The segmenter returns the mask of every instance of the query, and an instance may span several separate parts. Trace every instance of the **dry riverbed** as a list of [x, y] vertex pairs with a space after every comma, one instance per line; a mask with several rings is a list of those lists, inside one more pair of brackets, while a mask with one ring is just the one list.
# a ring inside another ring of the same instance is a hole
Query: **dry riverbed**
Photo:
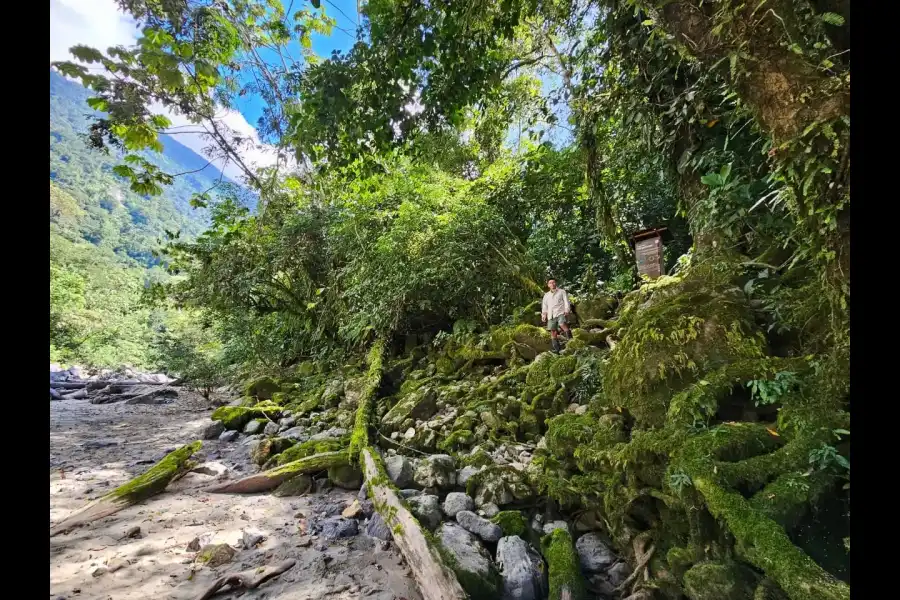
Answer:
[[[171, 485], [163, 493], [88, 526], [50, 539], [50, 598], [71, 600], [194, 599], [222, 574], [276, 565], [289, 557], [298, 561], [291, 570], [251, 591], [218, 594], [215, 598], [264, 598], [274, 600], [348, 600], [362, 598], [377, 600], [421, 600], [415, 584], [394, 544], [366, 536], [362, 520], [358, 536], [329, 540], [314, 534], [317, 523], [327, 516], [337, 515], [357, 497], [355, 492], [334, 489], [304, 496], [280, 498], [269, 495], [221, 495], [204, 493], [203, 488], [217, 481], [244, 476], [257, 470], [249, 459], [249, 447], [238, 442], [205, 441], [199, 460], [225, 470], [223, 475], [191, 473]], [[199, 439], [212, 411], [198, 395], [182, 391], [175, 403], [162, 405], [91, 404], [85, 400], [50, 401], [50, 522], [55, 523], [143, 471], [175, 447]], [[215, 568], [199, 565], [188, 545], [196, 539], [202, 544], [226, 543], [237, 551], [229, 563]], [[246, 548], [244, 532], [265, 536], [262, 542]]]

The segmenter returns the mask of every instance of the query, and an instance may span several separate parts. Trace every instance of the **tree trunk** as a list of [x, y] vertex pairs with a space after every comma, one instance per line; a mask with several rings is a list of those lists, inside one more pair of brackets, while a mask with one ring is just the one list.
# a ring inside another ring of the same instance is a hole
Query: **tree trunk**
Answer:
[[675, 0], [658, 9], [650, 3], [644, 3], [648, 12], [660, 26], [673, 36], [684, 51], [709, 66], [740, 52], [748, 54], [753, 65], [733, 81], [741, 98], [756, 115], [757, 122], [778, 144], [796, 136], [812, 123], [829, 120], [849, 113], [850, 87], [842, 85], [837, 77], [824, 74], [806, 57], [791, 50], [784, 41], [798, 38], [800, 30], [809, 25], [802, 22], [791, 2], [783, 0], [768, 3], [758, 9], [756, 3], [749, 3], [737, 8], [731, 8], [732, 15], [716, 18], [715, 11], [720, 10], [720, 5], [691, 0]]
[[468, 598], [453, 572], [442, 560], [437, 550], [429, 542], [416, 519], [409, 511], [386, 479], [384, 468], [379, 457], [371, 447], [365, 447], [360, 454], [360, 460], [370, 495], [379, 513], [394, 533], [394, 541], [410, 567], [424, 600], [463, 600]]

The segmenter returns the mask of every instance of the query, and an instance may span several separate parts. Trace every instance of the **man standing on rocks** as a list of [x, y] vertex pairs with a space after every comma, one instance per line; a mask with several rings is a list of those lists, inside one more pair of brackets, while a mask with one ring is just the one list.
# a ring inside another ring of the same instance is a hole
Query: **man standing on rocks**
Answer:
[[554, 279], [548, 279], [548, 285], [549, 291], [543, 296], [541, 321], [546, 324], [552, 339], [553, 353], [560, 353], [560, 344], [558, 338], [558, 329], [562, 329], [565, 336], [570, 340], [572, 335], [567, 323], [567, 317], [571, 311], [571, 307], [566, 290], [558, 288]]

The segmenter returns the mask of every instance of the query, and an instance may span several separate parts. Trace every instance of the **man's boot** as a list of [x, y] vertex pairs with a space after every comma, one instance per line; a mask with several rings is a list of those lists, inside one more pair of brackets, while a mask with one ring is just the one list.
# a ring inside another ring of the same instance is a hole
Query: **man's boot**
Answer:
[[570, 328], [563, 332], [564, 336], [566, 337], [567, 341], [571, 341], [572, 337], [572, 329]]
[[552, 349], [553, 353], [558, 354], [560, 353], [560, 343], [558, 337], [552, 337]]

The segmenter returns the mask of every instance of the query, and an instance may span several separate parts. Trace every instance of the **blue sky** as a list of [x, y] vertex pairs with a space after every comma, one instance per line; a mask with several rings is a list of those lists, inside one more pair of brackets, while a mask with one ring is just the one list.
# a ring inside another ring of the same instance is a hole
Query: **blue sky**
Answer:
[[[313, 34], [313, 49], [317, 55], [323, 58], [329, 58], [334, 50], [346, 52], [355, 44], [355, 36], [359, 19], [356, 0], [322, 0], [322, 7], [326, 15], [334, 18], [337, 22], [330, 36]], [[248, 97], [242, 98], [238, 105], [238, 109], [250, 123], [255, 124], [262, 113], [263, 102], [257, 97]], [[299, 43], [295, 42], [289, 46], [289, 50], [293, 56], [300, 56]], [[295, 11], [309, 5], [309, 2], [295, 2], [292, 11]], [[285, 6], [290, 5], [290, 0], [285, 0]], [[268, 62], [268, 57], [263, 53], [264, 58]]]

